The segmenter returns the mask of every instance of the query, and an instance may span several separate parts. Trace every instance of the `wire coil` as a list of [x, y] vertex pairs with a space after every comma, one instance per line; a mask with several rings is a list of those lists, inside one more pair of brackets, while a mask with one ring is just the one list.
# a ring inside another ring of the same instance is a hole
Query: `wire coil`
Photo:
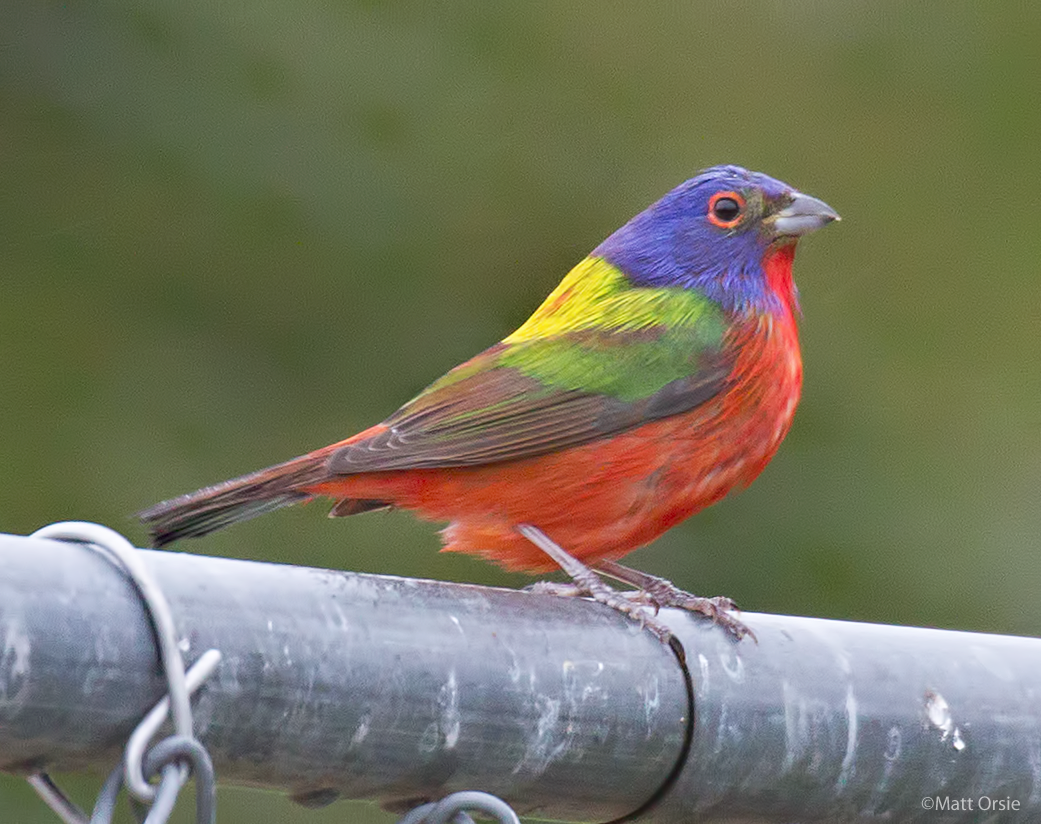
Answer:
[[397, 824], [475, 824], [466, 811], [479, 812], [498, 821], [502, 824], [520, 824], [517, 815], [510, 805], [496, 796], [484, 792], [472, 791], [462, 791], [446, 796], [437, 802], [427, 803], [416, 807], [399, 820]]
[[[84, 522], [59, 522], [37, 530], [31, 537], [81, 543], [97, 552], [127, 576], [141, 600], [148, 618], [154, 629], [162, 671], [167, 683], [167, 696], [160, 700], [139, 724], [129, 738], [121, 765], [114, 770], [104, 784], [89, 818], [64, 793], [45, 772], [37, 772], [28, 777], [29, 783], [65, 824], [107, 824], [111, 821], [119, 791], [125, 783], [132, 798], [149, 808], [143, 819], [147, 824], [164, 824], [169, 818], [181, 789], [192, 773], [196, 781], [196, 819], [199, 824], [214, 824], [216, 812], [215, 776], [211, 759], [203, 746], [194, 736], [190, 697], [212, 674], [220, 662], [221, 653], [214, 649], [206, 651], [187, 672], [180, 652], [173, 615], [165, 596], [134, 546], [117, 532], [101, 525]], [[168, 716], [172, 716], [175, 733], [149, 749], [148, 745]], [[155, 786], [147, 780], [154, 775], [161, 776]]]

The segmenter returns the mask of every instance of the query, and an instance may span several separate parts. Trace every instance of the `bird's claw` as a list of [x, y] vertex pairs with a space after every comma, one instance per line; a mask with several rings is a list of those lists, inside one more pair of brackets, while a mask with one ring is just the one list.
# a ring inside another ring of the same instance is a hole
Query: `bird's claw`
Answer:
[[[526, 592], [561, 597], [586, 597], [610, 607], [622, 613], [648, 631], [664, 644], [673, 646], [673, 637], [671, 631], [661, 622], [657, 620], [658, 605], [644, 591], [620, 592], [595, 578], [597, 585], [589, 587], [576, 583], [567, 583], [548, 581], [539, 581], [524, 588]], [[647, 608], [653, 608], [653, 615], [646, 612]]]
[[664, 579], [657, 579], [666, 586], [620, 592], [605, 584], [595, 590], [573, 583], [540, 581], [525, 587], [525, 591], [560, 597], [588, 597], [627, 615], [665, 644], [671, 644], [672, 633], [657, 617], [661, 608], [674, 608], [704, 616], [739, 641], [746, 637], [757, 640], [753, 631], [732, 613], [739, 611], [733, 600], [725, 596], [718, 596], [711, 598], [697, 596], [679, 589]]
[[733, 600], [725, 596], [718, 596], [710, 598], [697, 596], [679, 589], [667, 581], [662, 581], [671, 588], [667, 593], [661, 590], [648, 592], [649, 599], [657, 608], [670, 607], [702, 615], [729, 633], [737, 642], [747, 636], [757, 641], [755, 634], [747, 625], [733, 614], [739, 611]]
[[748, 626], [732, 614], [739, 610], [731, 598], [723, 596], [709, 598], [697, 596], [679, 588], [669, 580], [633, 569], [611, 561], [603, 561], [598, 566], [598, 571], [611, 577], [637, 587], [644, 602], [654, 607], [656, 611], [663, 607], [671, 607], [705, 616], [726, 631], [737, 641], [749, 635], [755, 641], [755, 636]]

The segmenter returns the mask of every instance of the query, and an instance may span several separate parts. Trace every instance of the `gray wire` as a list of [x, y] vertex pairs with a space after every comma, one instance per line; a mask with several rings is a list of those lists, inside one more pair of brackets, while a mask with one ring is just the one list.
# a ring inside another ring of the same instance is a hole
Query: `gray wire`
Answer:
[[[216, 811], [216, 785], [215, 774], [209, 754], [197, 739], [178, 736], [171, 736], [159, 743], [148, 752], [145, 758], [144, 769], [146, 775], [153, 775], [158, 772], [162, 777], [156, 792], [156, 798], [143, 820], [148, 824], [161, 824], [169, 818], [180, 788], [179, 784], [180, 762], [190, 761], [196, 784], [196, 824], [214, 824]], [[89, 824], [109, 824], [112, 819], [116, 802], [124, 781], [124, 771], [118, 767], [110, 773], [99, 795]]]
[[[51, 524], [33, 533], [30, 537], [45, 538], [93, 544], [114, 557], [127, 573], [145, 604], [149, 615], [155, 627], [160, 658], [167, 682], [174, 727], [177, 734], [191, 737], [192, 733], [191, 711], [183, 661], [177, 642], [176, 629], [168, 602], [135, 548], [126, 538], [113, 530], [98, 524], [74, 521]], [[143, 801], [150, 802], [155, 799], [155, 789], [143, 778], [140, 761], [132, 762], [128, 759], [126, 763], [126, 780], [129, 791]]]
[[[146, 774], [152, 774], [160, 770], [165, 771], [177, 767], [178, 763], [190, 762], [196, 785], [196, 824], [214, 824], [216, 811], [216, 785], [215, 772], [209, 754], [203, 745], [194, 737], [174, 735], [164, 739], [149, 751], [145, 759]], [[146, 820], [148, 824], [154, 824], [153, 820], [161, 793], [157, 793], [157, 800]], [[166, 821], [165, 817], [156, 821]]]
[[502, 824], [519, 824], [519, 820], [514, 810], [502, 799], [487, 793], [475, 791], [464, 791], [451, 794], [437, 802], [424, 804], [415, 808], [399, 820], [398, 824], [447, 824], [451, 821], [456, 823], [465, 822], [473, 823], [465, 811], [469, 810], [483, 813], [498, 820]]
[[[124, 761], [128, 764], [135, 764], [143, 782], [143, 761], [149, 743], [161, 727], [169, 712], [170, 700], [165, 696], [150, 711], [131, 734], [126, 745]], [[221, 660], [221, 652], [211, 648], [202, 654], [185, 675], [185, 682], [190, 694], [194, 693], [211, 675]], [[181, 784], [188, 777], [183, 775]], [[142, 798], [136, 792], [135, 797]]]
[[179, 764], [168, 764], [160, 770], [160, 780], [155, 789], [155, 797], [143, 820], [143, 824], [165, 824], [168, 820], [173, 811], [180, 791], [187, 779], [187, 771]]
[[118, 795], [123, 784], [124, 771], [121, 763], [114, 769], [110, 773], [97, 797], [90, 819], [89, 824], [110, 824], [114, 815]]
[[86, 814], [73, 802], [64, 793], [47, 773], [38, 772], [29, 775], [26, 780], [38, 794], [65, 824], [87, 824]]
[[[159, 655], [167, 681], [168, 694], [157, 703], [137, 726], [128, 741], [122, 765], [111, 773], [99, 793], [90, 819], [67, 797], [45, 772], [29, 775], [29, 783], [65, 824], [107, 824], [111, 821], [120, 789], [125, 781], [133, 800], [151, 805], [143, 819], [148, 824], [165, 824], [173, 810], [180, 790], [189, 777], [188, 762], [196, 775], [197, 821], [201, 824], [212, 824], [215, 820], [215, 777], [211, 759], [202, 744], [193, 736], [190, 697], [213, 672], [221, 659], [220, 651], [213, 649], [206, 651], [186, 674], [177, 641], [176, 629], [168, 602], [135, 548], [121, 534], [100, 525], [83, 522], [61, 522], [37, 530], [31, 537], [78, 542], [96, 549], [127, 574], [144, 603], [155, 630]], [[145, 754], [148, 744], [172, 710], [175, 734], [160, 742]], [[158, 785], [149, 784], [147, 776], [162, 774]]]

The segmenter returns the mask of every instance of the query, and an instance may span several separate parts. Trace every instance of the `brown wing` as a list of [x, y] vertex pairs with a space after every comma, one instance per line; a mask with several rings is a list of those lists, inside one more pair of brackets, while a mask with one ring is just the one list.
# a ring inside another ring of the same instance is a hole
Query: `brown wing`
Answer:
[[[663, 371], [655, 391], [631, 400], [605, 393], [561, 386], [525, 373], [521, 368], [504, 364], [501, 345], [484, 352], [447, 375], [382, 423], [387, 428], [370, 438], [343, 447], [332, 454], [325, 467], [334, 474], [355, 474], [365, 472], [422, 468], [461, 467], [525, 458], [572, 447], [627, 430], [646, 422], [689, 411], [721, 392], [731, 371], [732, 359], [717, 349], [692, 353], [679, 378]], [[613, 363], [614, 368], [656, 370], [657, 364], [630, 363], [631, 358]], [[601, 348], [598, 353], [617, 351], [614, 340], [610, 349]]]

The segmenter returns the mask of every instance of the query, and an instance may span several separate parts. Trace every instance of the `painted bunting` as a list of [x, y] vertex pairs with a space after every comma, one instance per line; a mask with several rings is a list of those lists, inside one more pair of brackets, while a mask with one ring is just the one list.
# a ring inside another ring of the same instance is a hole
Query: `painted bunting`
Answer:
[[[574, 587], [548, 585], [549, 591], [588, 595], [631, 615], [665, 640], [670, 636], [641, 606], [678, 606], [708, 615], [740, 638], [748, 630], [733, 614], [730, 599], [693, 597], [664, 580], [619, 565], [616, 560], [739, 487], [749, 484], [771, 459], [789, 429], [800, 393], [802, 369], [796, 322], [798, 299], [791, 272], [797, 238], [840, 218], [828, 205], [770, 177], [734, 166], [717, 166], [702, 171], [622, 226], [572, 269], [532, 316], [510, 336], [448, 372], [384, 421], [349, 438], [281, 464], [153, 506], [140, 514], [160, 546], [322, 495], [335, 501], [330, 517], [392, 507], [411, 510], [421, 518], [449, 523], [441, 533], [445, 551], [473, 553], [512, 569], [539, 572], [562, 566], [575, 580]], [[635, 595], [615, 591], [589, 567], [639, 588]]]

